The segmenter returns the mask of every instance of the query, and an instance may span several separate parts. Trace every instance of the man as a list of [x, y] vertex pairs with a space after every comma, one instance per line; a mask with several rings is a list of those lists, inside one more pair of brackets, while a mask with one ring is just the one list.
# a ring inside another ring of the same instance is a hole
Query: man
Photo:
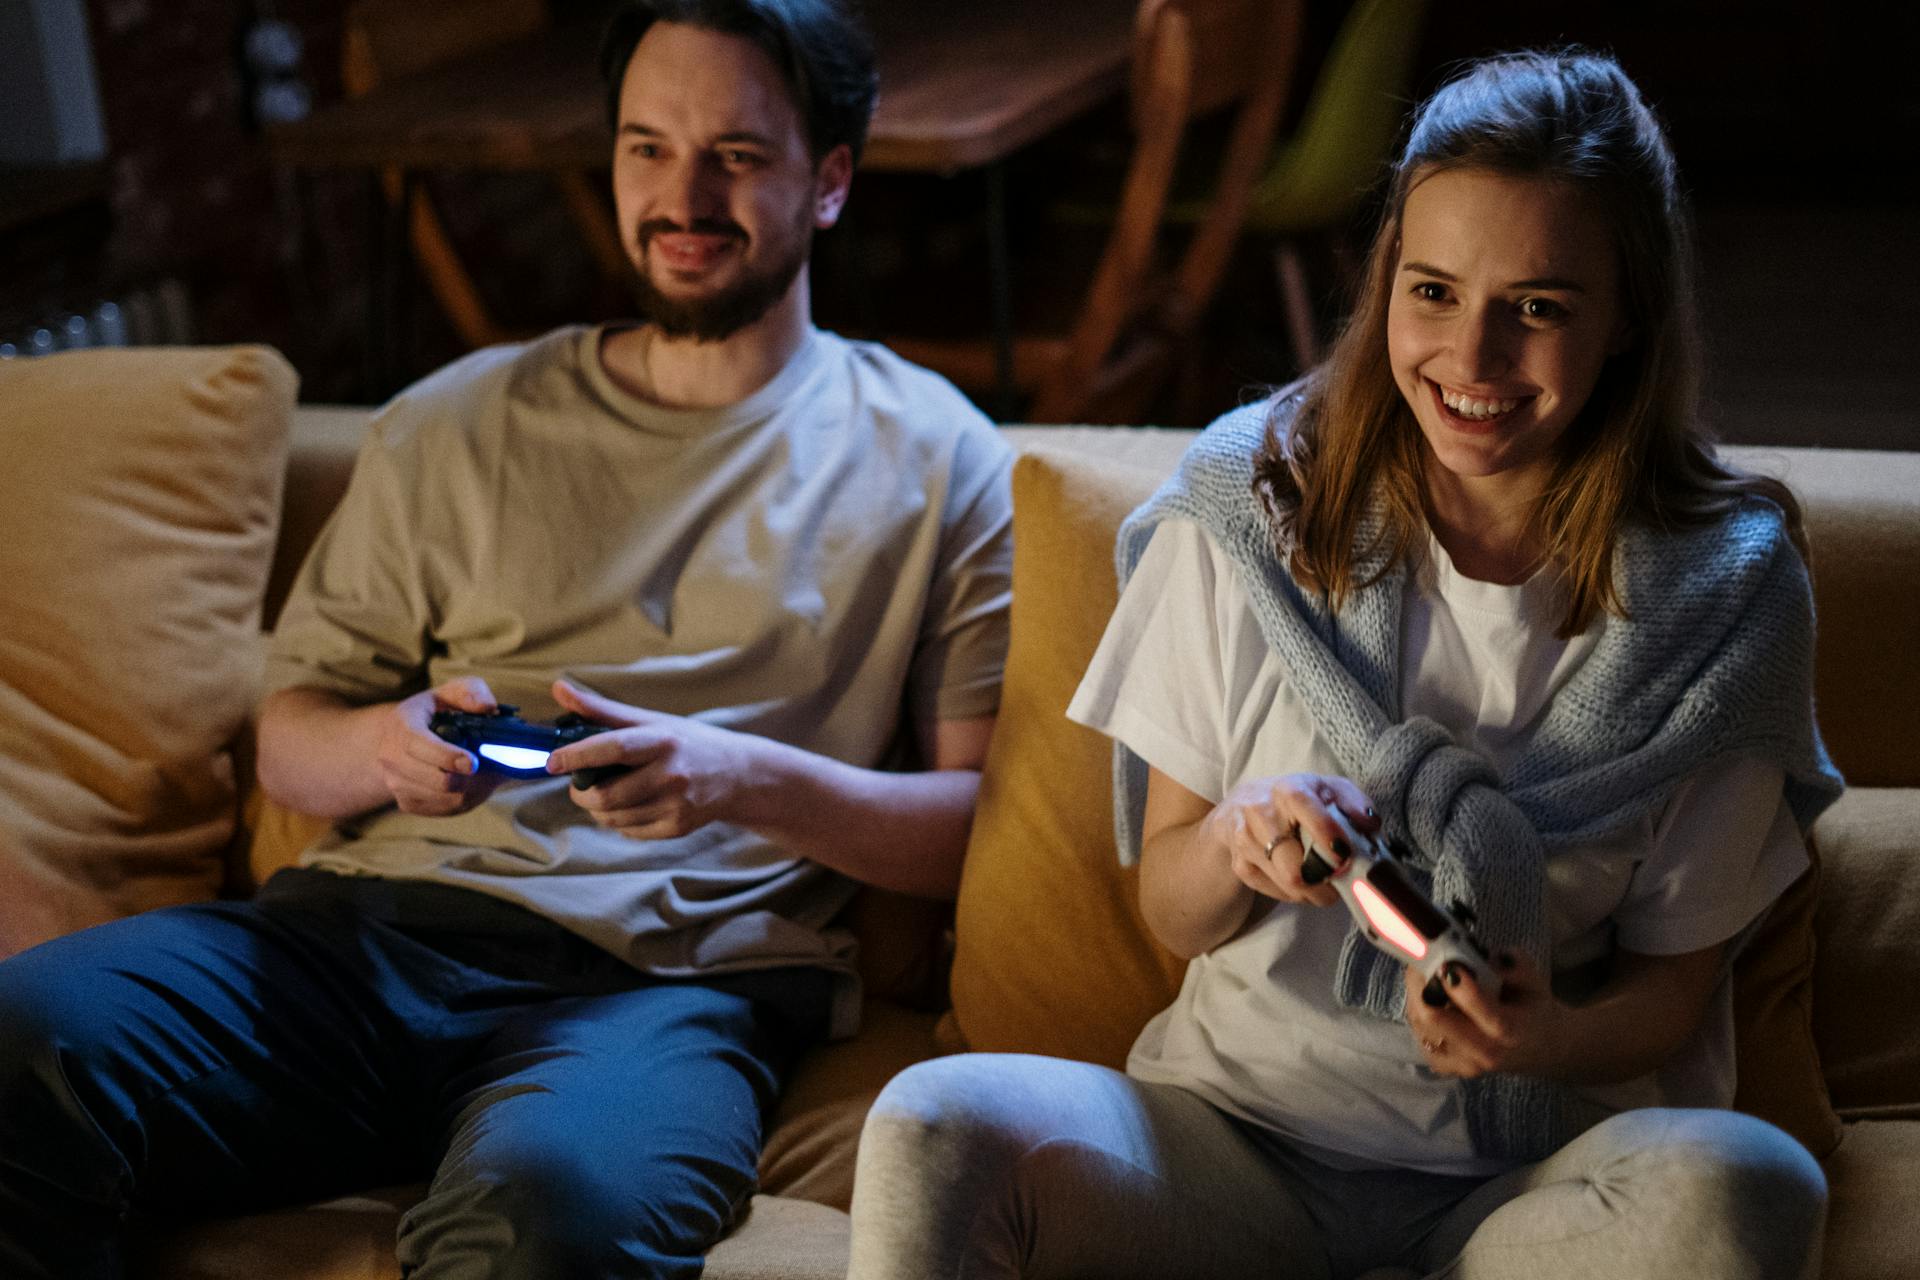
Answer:
[[[615, 19], [606, 54], [616, 109], [615, 202], [648, 319], [475, 353], [400, 395], [383, 413], [278, 625], [259, 731], [261, 781], [285, 805], [336, 819], [334, 831], [251, 901], [158, 911], [55, 941], [0, 966], [0, 1274], [67, 1279], [120, 1274], [119, 1224], [131, 1211], [221, 1213], [431, 1175], [429, 1192], [399, 1230], [402, 1268], [423, 1277], [691, 1276], [752, 1189], [762, 1114], [801, 1047], [851, 1027], [858, 1000], [849, 937], [832, 924], [860, 882], [931, 896], [953, 895], [997, 698], [1010, 562], [1007, 446], [949, 385], [883, 352], [814, 330], [807, 301], [810, 236], [840, 216], [875, 93], [867, 45], [831, 0], [641, 0]], [[624, 771], [585, 791], [564, 778], [512, 782], [428, 728], [436, 709], [488, 712], [505, 702], [530, 719], [575, 712], [608, 731], [553, 753], [552, 772], [612, 764]], [[923, 767], [888, 771], [906, 749]]]

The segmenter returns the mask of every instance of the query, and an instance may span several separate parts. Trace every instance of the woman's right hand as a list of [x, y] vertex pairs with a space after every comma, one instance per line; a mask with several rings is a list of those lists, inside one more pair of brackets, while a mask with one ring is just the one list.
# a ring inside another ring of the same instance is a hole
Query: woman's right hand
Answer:
[[1302, 831], [1336, 870], [1351, 855], [1347, 839], [1332, 811], [1337, 807], [1360, 831], [1375, 832], [1380, 825], [1368, 797], [1348, 778], [1308, 773], [1249, 779], [1235, 786], [1207, 817], [1215, 838], [1226, 844], [1235, 878], [1258, 894], [1282, 901], [1330, 907], [1340, 900], [1329, 884], [1308, 885], [1301, 874], [1305, 850]]

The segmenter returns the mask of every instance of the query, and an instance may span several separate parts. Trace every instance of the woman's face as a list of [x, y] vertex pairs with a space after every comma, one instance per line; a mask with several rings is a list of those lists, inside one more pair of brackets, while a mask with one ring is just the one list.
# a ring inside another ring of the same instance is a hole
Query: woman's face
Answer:
[[1569, 185], [1477, 169], [1442, 170], [1416, 183], [1406, 200], [1387, 320], [1389, 360], [1397, 385], [1413, 411], [1434, 461], [1471, 491], [1482, 478], [1500, 477], [1503, 491], [1517, 483], [1543, 487], [1552, 467], [1555, 446], [1587, 401], [1609, 356], [1627, 347], [1630, 337], [1620, 296], [1617, 259], [1603, 217]]

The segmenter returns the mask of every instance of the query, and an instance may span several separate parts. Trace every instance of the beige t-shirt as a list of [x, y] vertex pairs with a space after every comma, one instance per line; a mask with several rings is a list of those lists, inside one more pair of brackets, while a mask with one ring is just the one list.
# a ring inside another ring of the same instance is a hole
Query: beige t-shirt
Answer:
[[[303, 568], [273, 638], [268, 687], [319, 687], [360, 703], [396, 698], [458, 676], [478, 676], [529, 719], [558, 715], [548, 687], [557, 675], [630, 704], [769, 737], [866, 768], [893, 763], [912, 723], [989, 715], [997, 708], [1010, 595], [1010, 449], [987, 420], [945, 381], [876, 347], [814, 331], [779, 375], [744, 401], [719, 411], [667, 410], [632, 397], [610, 380], [599, 358], [602, 329], [566, 328], [526, 345], [479, 351], [400, 394], [374, 422], [346, 494]], [[329, 871], [456, 884], [525, 905], [646, 971], [673, 976], [803, 964], [852, 974], [851, 937], [831, 924], [854, 891], [848, 879], [723, 822], [676, 839], [641, 841], [592, 826], [560, 778], [507, 782], [486, 802], [454, 818], [417, 817], [386, 807], [340, 824], [302, 859]]]

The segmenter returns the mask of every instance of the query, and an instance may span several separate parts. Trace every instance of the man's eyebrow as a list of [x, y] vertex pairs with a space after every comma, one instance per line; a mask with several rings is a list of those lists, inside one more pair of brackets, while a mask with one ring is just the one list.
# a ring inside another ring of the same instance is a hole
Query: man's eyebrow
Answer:
[[[1505, 288], [1514, 289], [1531, 289], [1585, 294], [1588, 290], [1580, 281], [1563, 277], [1540, 277], [1511, 282]], [[1430, 264], [1414, 261], [1402, 263], [1401, 271], [1417, 273], [1456, 284], [1459, 280], [1455, 275]]]
[[[711, 140], [708, 145], [748, 144], [768, 148], [774, 147], [775, 143], [771, 137], [749, 130], [735, 130], [720, 135]], [[618, 136], [637, 136], [647, 138], [665, 137], [662, 131], [651, 126], [635, 122], [624, 122], [617, 129]]]

